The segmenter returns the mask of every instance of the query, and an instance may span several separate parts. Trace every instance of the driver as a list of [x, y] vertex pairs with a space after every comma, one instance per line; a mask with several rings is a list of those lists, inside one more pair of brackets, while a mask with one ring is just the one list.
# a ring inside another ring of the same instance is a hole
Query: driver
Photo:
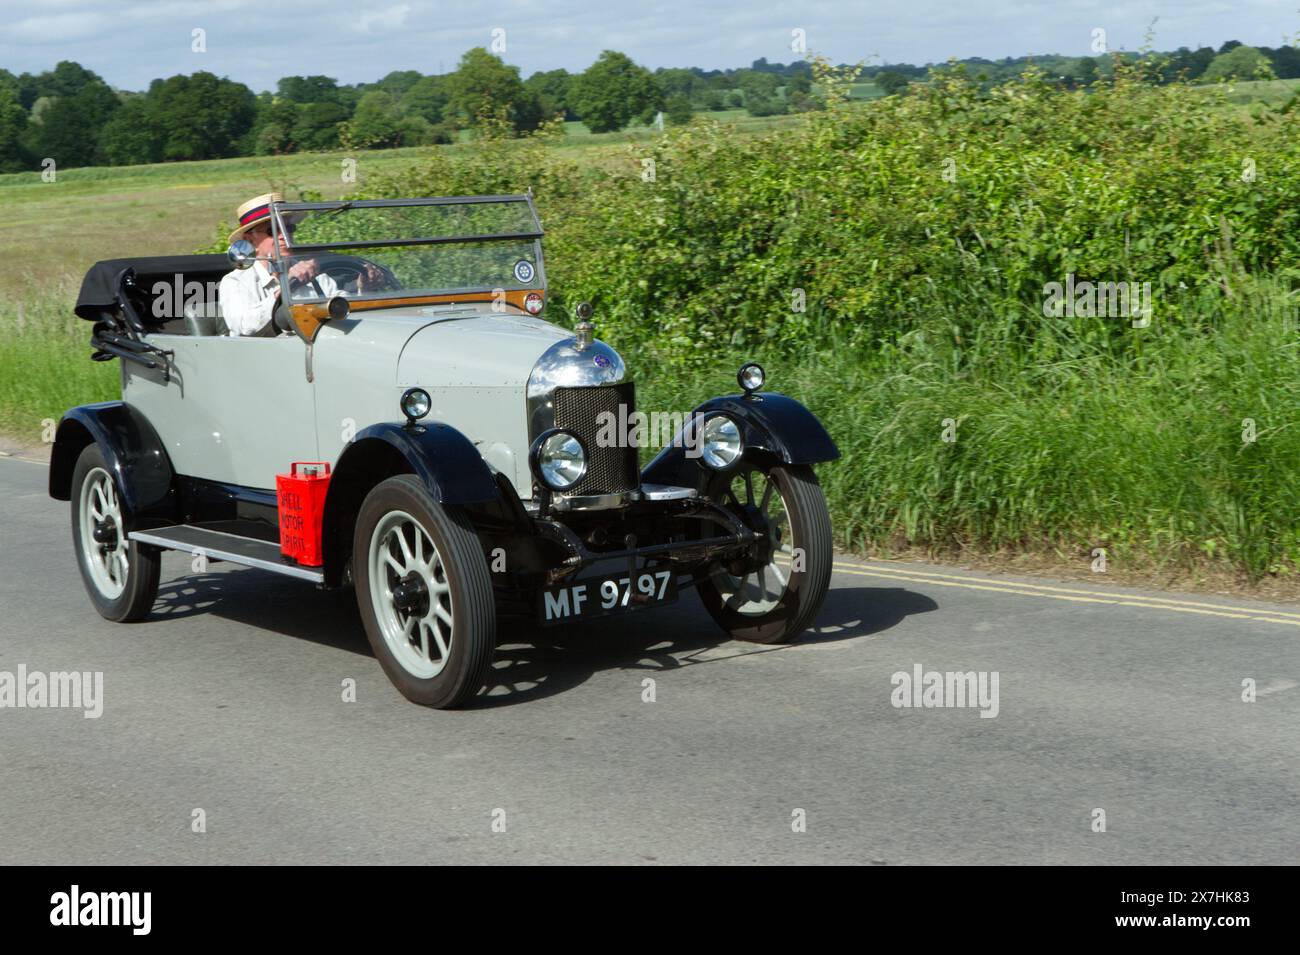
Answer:
[[[274, 311], [280, 300], [279, 278], [266, 264], [275, 249], [271, 223], [271, 205], [282, 200], [280, 194], [270, 193], [252, 199], [240, 206], [235, 213], [240, 226], [230, 235], [229, 243], [245, 238], [253, 245], [258, 259], [251, 268], [231, 271], [222, 279], [219, 291], [223, 317], [231, 336], [276, 336], [277, 330], [273, 321]], [[321, 271], [315, 259], [302, 259], [290, 266], [288, 273], [291, 286], [290, 298], [315, 297], [329, 298], [339, 291], [337, 282]], [[289, 256], [293, 223], [285, 223], [291, 234], [279, 236], [279, 254]]]

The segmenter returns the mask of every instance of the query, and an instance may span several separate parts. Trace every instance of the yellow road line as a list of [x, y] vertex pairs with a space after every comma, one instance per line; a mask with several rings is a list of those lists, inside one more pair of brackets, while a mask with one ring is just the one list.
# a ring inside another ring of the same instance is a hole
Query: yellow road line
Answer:
[[[1065, 594], [1075, 594], [1093, 597], [1112, 597], [1124, 600], [1135, 599], [1150, 602], [1237, 612], [1243, 611], [1243, 608], [1178, 598], [1168, 598], [1061, 587], [1040, 584], [1019, 582], [1007, 582], [1004, 586], [1013, 586], [1031, 590]], [[986, 578], [974, 578], [929, 571], [921, 571], [900, 567], [897, 572], [909, 574], [914, 577], [957, 581], [984, 580], [1000, 584], [1002, 582]], [[834, 569], [850, 572], [854, 569], [895, 572], [892, 567], [884, 568], [874, 565], [835, 563]], [[1264, 613], [1277, 617], [1289, 617], [1300, 621], [1300, 612], [1245, 610], [1250, 613]]]
[[1300, 620], [1286, 618], [1275, 615], [1270, 611], [1251, 612], [1240, 610], [1209, 610], [1173, 602], [1152, 602], [1142, 598], [1126, 598], [1078, 595], [1037, 591], [1022, 589], [1017, 585], [978, 584], [939, 579], [932, 577], [917, 577], [899, 573], [869, 571], [858, 569], [849, 569], [837, 565], [835, 569], [840, 573], [932, 585], [1038, 597], [1049, 599], [1136, 607], [1212, 616], [1283, 624], [1300, 627]]

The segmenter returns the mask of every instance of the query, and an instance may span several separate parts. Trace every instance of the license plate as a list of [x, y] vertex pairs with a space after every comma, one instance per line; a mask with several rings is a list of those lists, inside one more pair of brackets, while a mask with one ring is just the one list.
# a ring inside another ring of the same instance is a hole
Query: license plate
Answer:
[[676, 575], [672, 570], [646, 568], [631, 574], [625, 572], [584, 579], [559, 587], [542, 590], [539, 614], [540, 622], [545, 625], [603, 616], [674, 603], [678, 596]]

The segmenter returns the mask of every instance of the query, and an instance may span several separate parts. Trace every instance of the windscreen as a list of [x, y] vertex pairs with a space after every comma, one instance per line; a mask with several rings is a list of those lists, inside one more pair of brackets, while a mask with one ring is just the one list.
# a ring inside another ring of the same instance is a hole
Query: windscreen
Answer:
[[290, 272], [293, 301], [325, 298], [338, 292], [354, 297], [398, 297], [428, 295], [455, 291], [541, 288], [542, 278], [538, 239], [542, 231], [530, 204], [522, 199], [429, 204], [381, 205], [333, 204], [328, 208], [299, 209], [292, 205], [282, 207], [280, 218], [291, 251], [284, 263]]

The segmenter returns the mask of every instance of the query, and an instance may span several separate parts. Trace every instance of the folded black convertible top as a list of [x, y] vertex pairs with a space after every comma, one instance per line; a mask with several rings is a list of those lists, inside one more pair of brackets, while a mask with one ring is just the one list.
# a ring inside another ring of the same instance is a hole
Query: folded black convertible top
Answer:
[[133, 272], [137, 284], [147, 289], [159, 281], [174, 283], [179, 276], [180, 282], [218, 278], [231, 270], [232, 265], [224, 254], [146, 257], [100, 261], [90, 268], [84, 278], [74, 310], [79, 317], [94, 321], [102, 318], [104, 310], [116, 308], [124, 276], [129, 271]]

